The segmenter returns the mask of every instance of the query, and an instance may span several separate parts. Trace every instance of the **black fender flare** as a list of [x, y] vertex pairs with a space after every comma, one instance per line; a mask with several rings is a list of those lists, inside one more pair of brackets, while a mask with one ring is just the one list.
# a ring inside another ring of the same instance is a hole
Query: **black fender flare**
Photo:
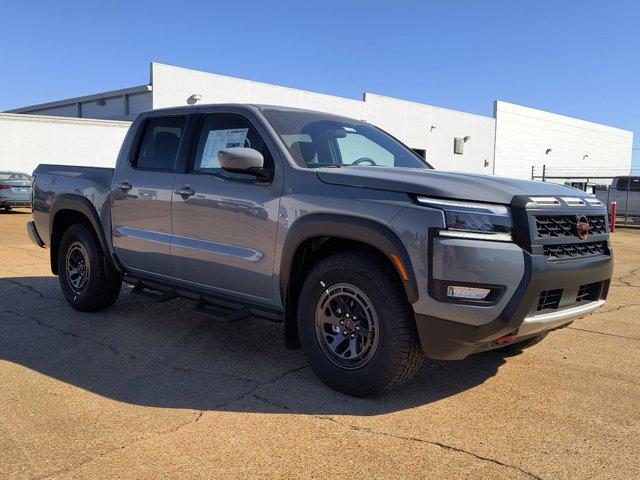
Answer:
[[[99, 241], [101, 247], [104, 253], [104, 257], [110, 264], [114, 268], [119, 271], [121, 270], [112, 257], [110, 247], [108, 242], [98, 214], [94, 206], [86, 197], [76, 194], [61, 194], [55, 200], [51, 208], [49, 216], [49, 227], [50, 237], [53, 238], [55, 221], [57, 216], [60, 211], [67, 210], [78, 212], [88, 219]], [[57, 252], [52, 243], [51, 248], [51, 268], [53, 273], [57, 274], [57, 263], [55, 260], [57, 257]]]
[[[309, 214], [296, 221], [289, 230], [285, 240], [280, 268], [280, 285], [281, 297], [286, 301], [286, 294], [290, 280], [293, 261], [299, 246], [305, 241], [313, 237], [324, 236], [338, 237], [361, 242], [369, 245], [381, 251], [393, 264], [401, 280], [410, 304], [418, 300], [418, 289], [412, 264], [408, 253], [404, 245], [399, 238], [387, 225], [366, 218], [337, 214], [316, 213], [318, 214]], [[408, 279], [404, 280], [402, 274], [393, 260], [391, 254], [397, 255], [405, 269]]]

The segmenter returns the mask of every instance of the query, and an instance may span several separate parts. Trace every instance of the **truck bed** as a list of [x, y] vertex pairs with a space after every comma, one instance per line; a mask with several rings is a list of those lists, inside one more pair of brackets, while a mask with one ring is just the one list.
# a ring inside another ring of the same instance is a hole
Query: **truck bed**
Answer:
[[110, 168], [44, 164], [40, 164], [33, 173], [33, 196], [32, 201], [34, 222], [45, 245], [49, 245], [50, 229], [49, 220], [52, 205], [63, 196], [84, 197], [93, 207], [97, 213], [103, 227], [109, 230], [110, 220], [109, 198], [114, 169]]

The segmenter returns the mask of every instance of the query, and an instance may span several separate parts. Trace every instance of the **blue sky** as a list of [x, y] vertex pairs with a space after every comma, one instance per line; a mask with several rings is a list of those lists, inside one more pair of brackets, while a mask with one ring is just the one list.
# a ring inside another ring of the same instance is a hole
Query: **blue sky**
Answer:
[[[628, 1], [447, 1], [388, 2], [368, 1], [235, 1], [155, 2], [28, 1], [4, 3], [0, 20], [0, 110], [149, 82], [148, 62], [154, 61], [354, 98], [366, 91], [491, 116], [493, 100], [499, 99], [602, 123], [634, 131], [636, 147], [640, 147], [640, 36], [638, 26], [640, 2]], [[640, 167], [640, 150], [635, 161]]]

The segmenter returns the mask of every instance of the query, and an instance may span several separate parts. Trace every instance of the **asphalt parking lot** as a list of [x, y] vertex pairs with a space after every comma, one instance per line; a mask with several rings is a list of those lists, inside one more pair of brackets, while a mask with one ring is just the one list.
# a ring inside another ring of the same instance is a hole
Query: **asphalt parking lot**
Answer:
[[550, 335], [545, 342], [510, 358], [490, 351], [459, 362], [429, 362], [406, 388], [375, 399], [352, 399], [328, 389], [312, 374], [300, 352], [284, 349], [280, 325], [255, 320], [233, 324], [217, 324], [193, 313], [190, 302], [178, 299], [161, 305], [131, 297], [124, 288], [118, 303], [108, 311], [84, 315], [68, 307], [49, 268], [48, 252], [30, 244], [24, 226], [31, 216], [25, 210], [0, 215], [0, 478], [24, 478], [374, 478], [637, 478], [640, 465], [640, 232], [618, 230], [613, 237], [616, 259], [615, 278], [608, 302], [602, 310]]

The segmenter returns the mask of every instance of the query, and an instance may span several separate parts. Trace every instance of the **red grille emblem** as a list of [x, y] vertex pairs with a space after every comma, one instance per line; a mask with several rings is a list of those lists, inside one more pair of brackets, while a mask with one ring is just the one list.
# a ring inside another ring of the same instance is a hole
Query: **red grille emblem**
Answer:
[[589, 224], [586, 215], [582, 215], [577, 217], [575, 227], [575, 232], [578, 237], [583, 240], [586, 239], [589, 233]]

